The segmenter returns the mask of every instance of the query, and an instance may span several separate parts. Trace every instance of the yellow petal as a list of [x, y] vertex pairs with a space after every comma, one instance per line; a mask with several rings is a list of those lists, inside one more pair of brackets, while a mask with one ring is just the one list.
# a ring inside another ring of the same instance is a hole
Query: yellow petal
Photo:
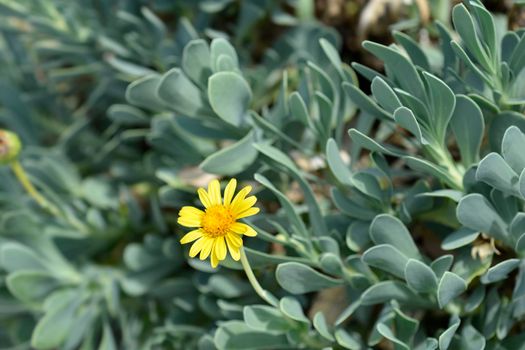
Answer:
[[242, 246], [242, 239], [238, 234], [231, 232], [226, 236], [227, 240], [227, 243], [236, 247], [238, 247]]
[[235, 233], [244, 235], [252, 237], [257, 235], [256, 231], [253, 228], [246, 224], [238, 222], [237, 222], [231, 226], [231, 230]]
[[209, 197], [208, 194], [205, 189], [201, 188], [200, 187], [197, 191], [200, 200], [206, 209], [207, 208], [211, 206], [211, 202]]
[[201, 210], [192, 206], [184, 206], [179, 212], [179, 216], [186, 216], [190, 217], [201, 218], [203, 214], [204, 216], [204, 211]]
[[190, 219], [181, 217], [180, 216], [177, 222], [181, 225], [186, 227], [191, 228], [201, 227], [201, 221], [199, 220]]
[[178, 222], [177, 220], [178, 224], [179, 224], [185, 227], [192, 228], [196, 228], [201, 227], [201, 223], [200, 220], [196, 220], [179, 217]]
[[226, 206], [230, 205], [237, 185], [237, 183], [236, 179], [232, 178], [229, 182], [225, 189], [224, 194], [224, 205]]
[[232, 212], [233, 211], [239, 206], [245, 198], [247, 194], [251, 191], [252, 187], [250, 186], [246, 186], [237, 193], [239, 194], [236, 195], [231, 203]]
[[233, 215], [236, 216], [241, 213], [252, 207], [256, 203], [257, 199], [255, 196], [251, 196], [247, 198], [237, 204], [234, 208], [232, 208]]
[[211, 265], [214, 269], [215, 268], [218, 266], [219, 261], [216, 255], [215, 251], [213, 251], [211, 255]]
[[189, 243], [203, 236], [203, 232], [199, 229], [191, 231], [184, 236], [180, 241], [181, 244], [184, 244]]
[[200, 252], [202, 248], [205, 241], [205, 237], [201, 237], [194, 243], [190, 249], [189, 256], [193, 258], [194, 257]]
[[220, 185], [219, 181], [216, 179], [211, 181], [208, 185], [208, 194], [210, 201], [211, 206], [215, 205], [220, 205], [221, 203], [221, 198]]
[[226, 249], [226, 245], [224, 239], [224, 237], [219, 237], [215, 239], [215, 244], [214, 248], [216, 256], [218, 259], [219, 260], [224, 260], [226, 256], [227, 251]]
[[194, 207], [186, 206], [181, 209], [179, 213], [178, 223], [183, 226], [190, 227], [190, 228], [195, 227], [201, 227], [201, 219], [204, 214], [204, 212]]
[[250, 208], [241, 213], [236, 216], [236, 219], [240, 219], [243, 218], [257, 214], [260, 210], [260, 209], [256, 207], [251, 207], [253, 208]]
[[214, 245], [214, 239], [206, 238], [206, 242], [204, 243], [201, 251], [199, 256], [200, 260], [204, 260], [209, 256]]
[[247, 228], [247, 229], [245, 233], [243, 234], [246, 236], [253, 237], [257, 235], [257, 232], [251, 227], [247, 225], [246, 224]]
[[247, 227], [248, 227], [246, 224], [238, 222], [235, 222], [230, 228], [232, 231], [238, 234], [243, 234], [247, 231]]
[[228, 249], [229, 252], [232, 257], [235, 261], [238, 261], [240, 258], [240, 251], [242, 244], [242, 239], [241, 242], [241, 246], [236, 246], [231, 240], [231, 235], [227, 235], [226, 238]]

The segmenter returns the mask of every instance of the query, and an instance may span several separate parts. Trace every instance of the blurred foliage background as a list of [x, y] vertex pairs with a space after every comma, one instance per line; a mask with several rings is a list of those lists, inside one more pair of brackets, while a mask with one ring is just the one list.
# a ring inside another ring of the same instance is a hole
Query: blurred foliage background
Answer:
[[[24, 190], [8, 165], [0, 168], [0, 349], [9, 349], [397, 349], [525, 349], [525, 246], [524, 205], [525, 87], [525, 8], [517, 1], [382, 0], [114, 0], [0, 0], [0, 126], [18, 134], [24, 146], [19, 160], [32, 182], [57, 211], [42, 209]], [[231, 178], [254, 185], [262, 213], [251, 221], [260, 235], [246, 241], [246, 251], [260, 283], [280, 300], [277, 305], [264, 305], [248, 282], [239, 264], [228, 259], [215, 271], [206, 261], [192, 260], [178, 242], [184, 231], [175, 224], [180, 207], [196, 203], [195, 189], [215, 178]]]

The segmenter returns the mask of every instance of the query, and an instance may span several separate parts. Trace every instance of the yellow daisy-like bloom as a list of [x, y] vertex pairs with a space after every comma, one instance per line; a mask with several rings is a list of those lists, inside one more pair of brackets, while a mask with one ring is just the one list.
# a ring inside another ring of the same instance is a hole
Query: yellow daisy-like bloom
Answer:
[[214, 180], [209, 183], [207, 191], [202, 188], [197, 189], [200, 200], [205, 207], [204, 211], [191, 206], [184, 206], [179, 213], [178, 223], [183, 226], [196, 229], [186, 234], [180, 241], [183, 244], [194, 242], [189, 253], [190, 257], [195, 257], [198, 253], [201, 260], [211, 257], [211, 265], [215, 268], [221, 260], [225, 259], [228, 250], [233, 259], [237, 261], [240, 259], [240, 250], [243, 244], [242, 235], [253, 237], [257, 234], [253, 228], [237, 220], [259, 213], [259, 208], [253, 206], [257, 200], [255, 196], [246, 197], [251, 190], [251, 186], [247, 186], [241, 189], [234, 198], [237, 183], [236, 179], [231, 179], [225, 189], [222, 199], [219, 180]]

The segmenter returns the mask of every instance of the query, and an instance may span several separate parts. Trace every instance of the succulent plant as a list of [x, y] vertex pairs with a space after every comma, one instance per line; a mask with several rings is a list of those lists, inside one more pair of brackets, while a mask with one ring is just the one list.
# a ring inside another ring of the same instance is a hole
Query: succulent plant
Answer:
[[[300, 0], [142, 1], [0, 1], [0, 259], [0, 349], [178, 349], [221, 350], [322, 349], [511, 350], [525, 348], [525, 300], [525, 29], [508, 24], [509, 15], [493, 12], [490, 2], [413, 1], [396, 4], [390, 37], [362, 37], [379, 32], [363, 28], [380, 2]], [[360, 34], [350, 39], [344, 36], [353, 22]], [[513, 2], [512, 13], [523, 13], [522, 1]]]

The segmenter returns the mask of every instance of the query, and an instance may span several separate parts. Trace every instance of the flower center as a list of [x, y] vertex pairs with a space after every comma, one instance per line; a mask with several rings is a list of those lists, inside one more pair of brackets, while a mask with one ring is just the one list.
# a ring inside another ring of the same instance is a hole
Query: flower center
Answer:
[[202, 227], [206, 234], [212, 237], [216, 237], [225, 236], [229, 232], [230, 228], [235, 221], [233, 216], [229, 209], [221, 205], [218, 205], [207, 208], [201, 222], [202, 223]]

